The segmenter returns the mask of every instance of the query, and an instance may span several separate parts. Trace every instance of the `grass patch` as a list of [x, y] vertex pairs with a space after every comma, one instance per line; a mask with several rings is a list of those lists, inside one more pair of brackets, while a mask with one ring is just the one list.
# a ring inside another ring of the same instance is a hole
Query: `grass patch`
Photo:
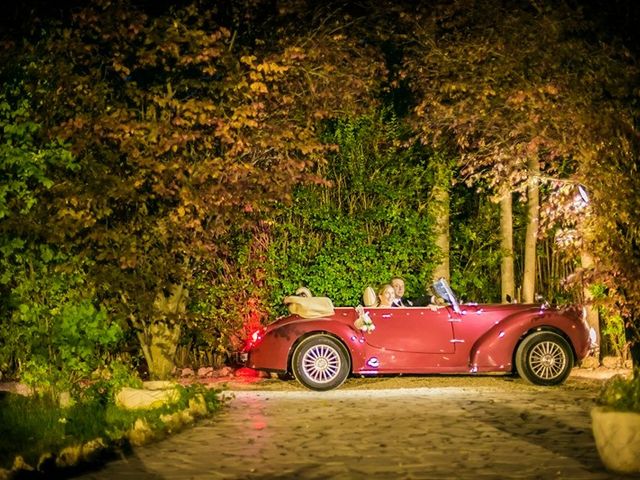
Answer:
[[4, 394], [0, 400], [0, 466], [4, 468], [10, 468], [16, 455], [23, 455], [23, 457], [37, 460], [41, 452], [56, 450], [60, 449], [65, 443], [66, 427], [62, 420], [65, 416], [64, 409], [60, 408], [54, 400], [49, 397], [25, 397], [17, 395]]
[[216, 391], [204, 389], [200, 384], [186, 387], [177, 386], [179, 397], [176, 402], [147, 410], [125, 410], [115, 405], [110, 396], [93, 391], [84, 392], [80, 399], [67, 407], [61, 407], [56, 399], [50, 396], [38, 396], [28, 397], [4, 393], [0, 394], [0, 468], [11, 469], [17, 456], [21, 456], [28, 465], [37, 468], [44, 454], [55, 460], [63, 450], [69, 447], [80, 446], [99, 439], [107, 447], [114, 447], [129, 441], [133, 432], [142, 424], [145, 428], [145, 439], [157, 438], [190, 422], [196, 417], [216, 411], [221, 405]]

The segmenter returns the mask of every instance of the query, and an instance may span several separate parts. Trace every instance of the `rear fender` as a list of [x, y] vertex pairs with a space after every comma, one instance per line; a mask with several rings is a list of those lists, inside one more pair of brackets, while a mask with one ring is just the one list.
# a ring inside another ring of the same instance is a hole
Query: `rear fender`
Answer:
[[506, 318], [486, 332], [475, 342], [470, 352], [470, 368], [472, 372], [495, 371], [511, 371], [515, 368], [513, 364], [516, 350], [523, 339], [533, 331], [545, 330], [552, 331], [564, 337], [574, 350], [572, 339], [565, 331], [569, 320], [558, 312], [535, 308], [526, 312], [522, 312]]
[[363, 334], [354, 328], [344, 323], [330, 320], [315, 319], [311, 319], [303, 322], [298, 322], [284, 325], [271, 332], [271, 334], [288, 340], [287, 363], [287, 371], [291, 373], [291, 364], [293, 353], [298, 344], [308, 337], [319, 334], [329, 335], [342, 343], [345, 347], [350, 357], [352, 372], [355, 367], [359, 367], [363, 363], [364, 355], [363, 350], [366, 344]]

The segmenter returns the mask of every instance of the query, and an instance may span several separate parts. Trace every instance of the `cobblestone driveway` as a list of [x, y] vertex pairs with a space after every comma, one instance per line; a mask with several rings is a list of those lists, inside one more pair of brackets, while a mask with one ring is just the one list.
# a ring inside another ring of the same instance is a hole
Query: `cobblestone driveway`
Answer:
[[606, 472], [600, 462], [591, 433], [589, 412], [600, 383], [572, 378], [562, 387], [546, 388], [529, 386], [516, 379], [502, 378], [465, 378], [463, 382], [428, 379], [407, 382], [404, 388], [380, 389], [375, 380], [365, 380], [335, 391], [319, 393], [293, 388], [285, 391], [235, 391], [226, 409], [214, 418], [158, 443], [135, 449], [131, 454], [81, 478], [104, 479], [219, 479], [378, 479], [404, 478], [409, 479], [611, 479], [620, 477]]

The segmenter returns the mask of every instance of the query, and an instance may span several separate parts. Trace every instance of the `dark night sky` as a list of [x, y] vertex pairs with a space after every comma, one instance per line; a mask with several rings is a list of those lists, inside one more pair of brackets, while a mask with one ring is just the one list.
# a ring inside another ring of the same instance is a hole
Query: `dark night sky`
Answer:
[[[601, 34], [609, 40], [615, 36], [632, 51], [640, 56], [640, 0], [565, 0], [570, 6], [584, 8], [585, 16], [596, 24]], [[49, 18], [64, 19], [71, 10], [90, 2], [79, 0], [17, 0], [4, 5], [0, 22], [0, 38], [8, 36], [14, 40], [29, 34], [38, 18]], [[130, 0], [133, 4], [144, 7], [148, 10], [162, 11], [171, 5], [191, 3], [187, 0]], [[367, 4], [378, 0], [363, 0], [355, 1], [344, 0], [333, 2], [336, 6], [347, 4], [359, 11], [364, 12], [368, 11]], [[527, 0], [495, 0], [504, 2], [508, 5], [520, 4], [530, 9], [531, 3]], [[405, 0], [409, 5], [416, 5], [420, 0]], [[307, 0], [307, 4], [312, 5], [317, 4], [316, 0]], [[434, 0], [421, 0], [423, 4], [434, 3]], [[267, 3], [277, 4], [279, 0], [266, 0]], [[396, 0], [396, 5], [404, 0]], [[490, 0], [475, 0], [481, 2], [485, 2]], [[560, 3], [553, 1], [547, 4]], [[226, 3], [224, 2], [209, 2], [212, 3]], [[207, 1], [201, 3], [207, 5]]]

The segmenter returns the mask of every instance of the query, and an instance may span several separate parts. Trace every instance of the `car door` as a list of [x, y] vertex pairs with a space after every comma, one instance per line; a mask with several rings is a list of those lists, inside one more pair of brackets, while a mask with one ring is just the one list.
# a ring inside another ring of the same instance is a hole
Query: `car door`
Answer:
[[411, 307], [409, 308], [374, 308], [366, 309], [375, 326], [375, 330], [365, 335], [367, 342], [374, 347], [403, 352], [444, 354], [455, 352], [455, 345], [449, 307], [439, 308], [435, 311], [425, 307]]

